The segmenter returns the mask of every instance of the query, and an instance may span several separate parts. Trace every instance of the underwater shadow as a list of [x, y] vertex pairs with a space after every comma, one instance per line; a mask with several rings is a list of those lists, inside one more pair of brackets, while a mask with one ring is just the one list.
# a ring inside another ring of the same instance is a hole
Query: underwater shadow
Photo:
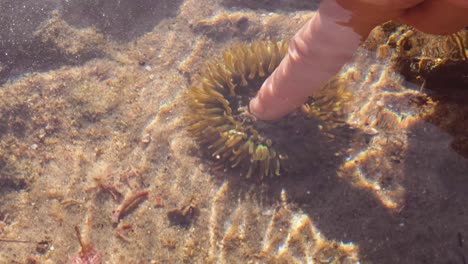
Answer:
[[[116, 4], [112, 2], [100, 0], [72, 1], [53, 1], [41, 0], [39, 1], [3, 1], [0, 5], [0, 25], [0, 48], [2, 52], [0, 56], [0, 85], [27, 72], [54, 70], [65, 65], [80, 65], [94, 58], [105, 56], [105, 42], [107, 37], [119, 42], [129, 41], [150, 31], [162, 20], [176, 15], [182, 0], [171, 1], [167, 0], [159, 1], [140, 0], [136, 1], [120, 1]], [[75, 28], [96, 28], [99, 32], [84, 32]], [[77, 53], [74, 48], [83, 49]], [[65, 46], [71, 50], [62, 50]], [[104, 37], [99, 33], [104, 33]]]
[[[357, 188], [346, 179], [341, 178], [337, 172], [345, 162], [345, 155], [336, 157], [335, 153], [345, 150], [357, 141], [361, 142], [359, 144], [363, 150], [372, 137], [360, 131], [355, 131], [347, 136], [339, 135], [333, 143], [325, 144], [310, 156], [311, 165], [308, 173], [298, 176], [282, 178], [270, 183], [268, 195], [272, 197], [278, 197], [283, 189], [287, 193], [289, 201], [309, 216], [317, 229], [328, 239], [347, 244], [349, 243], [359, 247], [359, 257], [367, 263], [395, 263], [394, 260], [390, 261], [391, 257], [384, 254], [381, 248], [376, 251], [376, 245], [384, 245], [399, 227], [399, 222], [372, 192]], [[325, 140], [323, 137], [315, 140]], [[388, 262], [382, 261], [389, 258]]]
[[262, 0], [258, 1], [242, 0], [223, 0], [221, 4], [229, 8], [236, 8], [240, 9], [242, 8], [246, 8], [254, 10], [277, 11], [284, 12], [291, 12], [304, 10], [305, 11], [312, 11], [317, 9], [320, 1], [294, 0], [285, 0], [281, 1], [273, 0]]
[[[399, 252], [401, 260], [410, 263], [468, 263], [468, 247], [465, 242], [468, 234], [468, 146], [468, 61], [466, 50], [468, 35], [464, 30], [442, 39], [432, 39], [419, 33], [401, 42], [407, 47], [397, 60], [400, 70], [408, 81], [419, 84], [420, 89], [431, 98], [421, 103], [421, 107], [428, 107], [432, 109], [408, 129], [408, 139], [404, 165], [404, 177], [405, 199], [404, 204], [397, 216], [402, 226], [390, 240], [395, 252]], [[422, 39], [431, 45], [419, 46]]]
[[[419, 119], [401, 132], [398, 123], [386, 122], [406, 112], [405, 108], [394, 108], [396, 114], [381, 115], [382, 122], [377, 124], [381, 126], [382, 132], [378, 137], [380, 142], [395, 141], [394, 132], [403, 133], [408, 140], [401, 145], [383, 144], [384, 151], [378, 150], [381, 156], [367, 155], [362, 176], [371, 173], [368, 184], [374, 179], [380, 180], [371, 188], [357, 186], [353, 179], [342, 177], [339, 172], [343, 164], [350, 162], [345, 151], [352, 148], [366, 152], [372, 150], [370, 142], [378, 138], [362, 131], [343, 128], [332, 132], [337, 134], [332, 140], [318, 130], [310, 137], [314, 150], [305, 159], [306, 166], [299, 172], [272, 178], [266, 178], [262, 181], [254, 179], [247, 181], [235, 172], [227, 172], [228, 179], [236, 189], [233, 193], [246, 193], [254, 189], [267, 207], [275, 207], [283, 191], [294, 208], [308, 215], [317, 229], [328, 239], [346, 243], [351, 243], [359, 247], [360, 259], [366, 263], [466, 263], [468, 252], [466, 241], [468, 226], [468, 177], [468, 160], [462, 156], [464, 147], [456, 142], [467, 142], [459, 135], [465, 135], [467, 131], [458, 129], [464, 127], [466, 119], [466, 102], [460, 96], [456, 96], [456, 100], [464, 110], [450, 108], [457, 118], [462, 118], [448, 126], [439, 126], [446, 123], [451, 113], [444, 104], [439, 104], [434, 114]], [[395, 207], [390, 207], [376, 194], [389, 186], [391, 191], [392, 181], [399, 185], [401, 200], [395, 200]], [[416, 105], [423, 102], [413, 101], [411, 96], [397, 96], [391, 95], [385, 103], [390, 104], [403, 100]], [[394, 150], [399, 151], [393, 156], [389, 156]], [[382, 164], [379, 158], [388, 162]], [[392, 166], [386, 168], [380, 164]], [[416, 120], [415, 116], [408, 119]]]
[[45, 69], [50, 65], [63, 60], [58, 54], [48, 52], [44, 53], [41, 47], [37, 47], [35, 40], [34, 33], [39, 26], [48, 18], [48, 14], [57, 6], [47, 1], [3, 1], [0, 5], [0, 37], [0, 71], [0, 84], [3, 84], [7, 79], [11, 79], [24, 73], [38, 69]]
[[[365, 263], [466, 263], [468, 248], [465, 242], [468, 235], [468, 163], [466, 156], [466, 121], [467, 113], [466, 102], [460, 94], [456, 98], [459, 108], [452, 107], [454, 100], [450, 100], [450, 107], [439, 100], [438, 104], [434, 113], [416, 122], [405, 131], [408, 140], [395, 162], [395, 170], [401, 170], [403, 178], [391, 178], [396, 174], [383, 168], [378, 168], [372, 172], [388, 175], [387, 181], [399, 181], [404, 194], [401, 203], [395, 208], [388, 208], [378, 199], [374, 193], [365, 189], [354, 187], [352, 182], [341, 178], [335, 173], [337, 169], [331, 167], [321, 173], [320, 178], [327, 174], [328, 180], [317, 181], [317, 177], [311, 174], [300, 179], [288, 179], [272, 189], [277, 197], [280, 188], [284, 188], [289, 195], [291, 201], [311, 217], [316, 227], [329, 239], [352, 243], [359, 246], [360, 256]], [[456, 116], [458, 120], [451, 120]]]
[[43, 43], [33, 41], [33, 42], [24, 43], [21, 45], [6, 46], [0, 47], [8, 52], [0, 54], [0, 60], [4, 64], [0, 65], [4, 68], [0, 68], [0, 85], [4, 84], [7, 80], [12, 80], [26, 73], [33, 72], [44, 72], [57, 69], [63, 66], [74, 66], [81, 65], [90, 60], [96, 58], [105, 56], [99, 52], [93, 52], [82, 54], [76, 57], [72, 57], [57, 50], [52, 49]]
[[[291, 196], [291, 200], [310, 216], [319, 230], [328, 238], [346, 242], [351, 242], [359, 246], [361, 260], [371, 263], [467, 263], [468, 248], [465, 242], [468, 228], [468, 175], [467, 142], [468, 99], [467, 80], [463, 70], [456, 72], [452, 69], [466, 69], [466, 61], [455, 66], [449, 65], [451, 75], [438, 75], [446, 71], [442, 68], [438, 68], [429, 76], [426, 91], [434, 102], [425, 102], [434, 105], [434, 111], [424, 114], [405, 130], [407, 141], [402, 147], [395, 159], [389, 159], [395, 164], [390, 170], [401, 171], [402, 177], [393, 178], [399, 174], [380, 167], [370, 172], [389, 176], [382, 178], [386, 181], [398, 181], [403, 191], [402, 199], [395, 208], [388, 208], [369, 191], [351, 186], [352, 182], [343, 182], [336, 176], [327, 190], [310, 199]], [[289, 193], [301, 193], [308, 184], [313, 185], [307, 182], [292, 183], [292, 187], [284, 187]], [[385, 182], [379, 182], [380, 186], [385, 190]], [[421, 108], [427, 107], [424, 102], [419, 102]], [[390, 132], [387, 136], [390, 142], [393, 135]], [[376, 167], [381, 163], [375, 160]], [[448, 78], [455, 75], [459, 78]]]
[[[468, 226], [468, 149], [468, 92], [467, 59], [461, 58], [444, 60], [440, 63], [430, 64], [437, 60], [427, 60], [429, 72], [423, 72], [424, 68], [418, 68], [418, 76], [422, 74], [424, 83], [420, 80], [416, 89], [422, 89], [431, 97], [432, 101], [417, 100], [417, 96], [407, 102], [420, 106], [422, 117], [413, 116], [408, 119], [417, 120], [401, 132], [408, 141], [402, 144], [396, 156], [386, 158], [395, 164], [390, 168], [380, 167], [377, 159], [371, 165], [378, 168], [368, 171], [376, 175], [369, 175], [371, 179], [380, 179], [398, 182], [401, 187], [402, 198], [395, 208], [388, 208], [370, 191], [352, 186], [352, 182], [343, 182], [337, 176], [332, 187], [306, 204], [299, 200], [292, 200], [313, 219], [316, 226], [327, 238], [345, 242], [351, 242], [359, 246], [361, 260], [367, 263], [467, 263], [468, 255], [468, 247], [466, 241]], [[394, 107], [399, 103], [404, 103], [406, 96], [397, 96], [392, 100], [386, 101], [387, 106], [395, 111], [389, 116], [399, 116], [401, 121], [412, 114], [409, 109]], [[399, 123], [389, 122], [390, 126], [384, 123], [388, 118], [381, 114], [378, 124], [384, 128], [382, 132], [389, 131], [382, 138], [388, 137], [388, 141], [392, 142], [392, 127], [399, 127]], [[376, 192], [384, 192], [387, 184], [383, 182], [375, 182], [380, 185]], [[415, 56], [416, 60], [409, 60], [404, 63], [422, 62]], [[422, 109], [433, 107], [433, 112], [428, 113]], [[390, 151], [384, 151], [381, 155], [389, 155]], [[361, 176], [367, 176], [365, 170]], [[379, 173], [387, 177], [377, 176]], [[407, 80], [415, 81], [405, 76]], [[290, 190], [297, 190], [300, 186]]]
[[405, 237], [399, 237], [402, 247], [402, 252], [410, 256], [414, 256], [413, 260], [426, 260], [433, 263], [467, 263], [468, 257], [468, 246], [464, 242], [468, 236], [468, 162], [468, 77], [466, 73], [468, 69], [468, 61], [464, 60], [447, 61], [436, 67], [424, 77], [426, 81], [425, 92], [431, 97], [431, 101], [434, 106], [433, 111], [423, 117], [423, 119], [411, 127], [405, 164], [406, 180], [404, 184], [407, 190], [405, 206], [401, 212], [401, 217], [406, 224], [405, 229], [410, 230]]
[[408, 143], [407, 154], [405, 160], [405, 179], [404, 184], [406, 191], [404, 208], [398, 213], [399, 221], [403, 224], [396, 236], [392, 236], [392, 241], [401, 253], [402, 259], [415, 263], [466, 263], [468, 255], [468, 247], [464, 242], [468, 236], [468, 191], [468, 160], [456, 152], [451, 146], [453, 137], [432, 124], [425, 121], [420, 121], [410, 128], [411, 137]]
[[[239, 171], [213, 172], [216, 178], [227, 178], [230, 186], [235, 186], [231, 193], [242, 196], [256, 196], [261, 198], [263, 209], [277, 208], [284, 192], [294, 209], [307, 215], [316, 227], [327, 239], [353, 244], [359, 247], [360, 257], [365, 263], [462, 263], [464, 257], [458, 253], [462, 250], [464, 233], [457, 230], [466, 230], [466, 205], [461, 204], [467, 195], [461, 192], [466, 189], [466, 181], [458, 176], [456, 181], [447, 181], [459, 189], [457, 193], [441, 189], [439, 173], [447, 178], [444, 164], [452, 163], [450, 175], [462, 175], [468, 171], [466, 163], [453, 155], [442, 158], [437, 154], [443, 147], [431, 143], [444, 143], [444, 137], [430, 126], [418, 126], [423, 111], [418, 111], [423, 95], [416, 91], [408, 89], [400, 76], [395, 74], [387, 61], [376, 61], [374, 56], [363, 52], [362, 61], [346, 70], [354, 83], [341, 83], [354, 91], [358, 100], [351, 112], [350, 123], [366, 131], [355, 130], [345, 127], [331, 131], [333, 136], [329, 136], [318, 129], [318, 122], [303, 141], [293, 141], [294, 126], [274, 141], [284, 138], [294, 148], [305, 147], [308, 151], [294, 157], [303, 157], [304, 161], [299, 164], [301, 169], [296, 171], [288, 171], [279, 177], [247, 180], [239, 175]], [[461, 220], [453, 226], [449, 219], [455, 216]], [[454, 197], [453, 207], [446, 203]], [[446, 208], [453, 213], [447, 215]], [[293, 160], [292, 168], [297, 168]]]
[[[316, 152], [307, 157], [308, 165], [302, 173], [265, 179], [261, 181], [253, 179], [247, 180], [234, 171], [218, 174], [219, 178], [227, 178], [233, 188], [232, 193], [238, 193], [242, 196], [254, 189], [257, 197], [262, 197], [263, 206], [274, 208], [278, 205], [282, 192], [286, 193], [288, 201], [298, 210], [302, 211], [310, 217], [315, 227], [328, 239], [359, 246], [360, 259], [366, 263], [464, 263], [468, 252], [466, 241], [468, 226], [467, 181], [468, 161], [449, 149], [450, 137], [425, 122], [417, 123], [411, 130], [412, 138], [402, 162], [404, 166], [405, 179], [402, 183], [405, 190], [404, 202], [400, 208], [388, 209], [372, 192], [357, 188], [348, 181], [339, 177], [337, 172], [344, 159], [334, 154], [346, 148], [350, 141], [362, 136], [363, 146], [369, 139], [367, 134], [359, 135], [359, 131], [342, 131], [349, 136], [341, 136], [333, 142], [323, 143], [329, 140], [321, 134], [311, 140], [316, 142]], [[446, 149], [440, 149], [445, 145]]]
[[124, 0], [116, 2], [103, 0], [74, 0], [64, 2], [62, 11], [64, 19], [73, 26], [84, 27], [95, 27], [113, 40], [120, 42], [129, 41], [148, 32], [152, 31], [157, 24], [164, 19], [175, 16], [178, 13], [179, 7], [183, 2], [182, 0], [161, 0], [157, 1], [145, 0]]
[[383, 246], [394, 234], [400, 227], [400, 222], [371, 192], [356, 188], [347, 180], [340, 178], [337, 172], [346, 159], [345, 151], [351, 146], [365, 148], [373, 136], [348, 127], [341, 127], [332, 131], [333, 139], [318, 129], [310, 139], [316, 151], [308, 154], [304, 159], [305, 166], [301, 170], [290, 174], [272, 178], [246, 180], [235, 171], [229, 171], [224, 174], [218, 174], [219, 178], [227, 177], [233, 189], [232, 193], [240, 193], [241, 196], [247, 193], [251, 196], [252, 188], [257, 193], [253, 196], [261, 197], [262, 203], [267, 208], [274, 208], [278, 206], [279, 200], [284, 192], [292, 206], [310, 217], [313, 224], [327, 239], [345, 243], [350, 243], [359, 246], [360, 257], [373, 263], [396, 263], [391, 261], [384, 262], [380, 260], [391, 257], [382, 254], [381, 247], [376, 253], [376, 245]]
[[[19, 76], [29, 72], [33, 72], [37, 71], [41, 72], [56, 69], [65, 65], [80, 65], [92, 59], [104, 56], [104, 51], [97, 46], [104, 43], [104, 39], [96, 34], [88, 34], [88, 39], [83, 39], [84, 35], [80, 36], [75, 36], [79, 33], [63, 21], [56, 10], [60, 9], [60, 2], [42, 1], [5, 1], [0, 4], [0, 25], [0, 48], [2, 51], [0, 54], [0, 85], [9, 80], [13, 80]], [[97, 40], [102, 43], [91, 43]], [[85, 48], [87, 44], [95, 44]], [[82, 43], [87, 41], [91, 41], [88, 43]]]

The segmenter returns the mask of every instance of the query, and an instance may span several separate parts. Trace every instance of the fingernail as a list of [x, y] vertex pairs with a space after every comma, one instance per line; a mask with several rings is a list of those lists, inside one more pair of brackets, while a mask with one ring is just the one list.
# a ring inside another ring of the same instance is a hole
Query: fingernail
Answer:
[[250, 112], [257, 117], [260, 117], [265, 111], [265, 110], [261, 105], [257, 96], [250, 101], [249, 108]]

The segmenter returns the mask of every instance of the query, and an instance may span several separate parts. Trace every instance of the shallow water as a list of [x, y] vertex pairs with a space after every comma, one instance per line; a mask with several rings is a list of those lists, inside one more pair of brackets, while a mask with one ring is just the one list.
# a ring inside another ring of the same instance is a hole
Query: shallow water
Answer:
[[[247, 43], [261, 39], [288, 39], [312, 14], [317, 5], [312, 1], [245, 1], [239, 0], [121, 1], [111, 4], [106, 1], [0, 1], [0, 8], [0, 200], [0, 263], [73, 263], [88, 254], [88, 263], [377, 263], [465, 263], [468, 256], [468, 199], [467, 71], [466, 51], [468, 34], [466, 30], [453, 37], [432, 37], [390, 23], [376, 29], [352, 60], [328, 85], [329, 96], [343, 104], [344, 126], [329, 127], [326, 120], [306, 119], [310, 140], [292, 135], [291, 148], [300, 152], [305, 146], [309, 150], [302, 160], [296, 161], [302, 168], [273, 179], [245, 179], [239, 170], [226, 170], [218, 165], [187, 131], [186, 93], [205, 62], [234, 43]], [[354, 97], [343, 99], [334, 92], [353, 91]]]

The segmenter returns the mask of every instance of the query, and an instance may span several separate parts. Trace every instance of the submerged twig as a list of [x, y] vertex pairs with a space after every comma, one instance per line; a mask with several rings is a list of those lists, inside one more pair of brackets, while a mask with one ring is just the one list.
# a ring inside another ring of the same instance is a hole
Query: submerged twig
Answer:
[[82, 238], [80, 230], [78, 226], [75, 226], [75, 231], [81, 248], [79, 252], [74, 256], [73, 256], [69, 259], [68, 264], [98, 264], [102, 263], [102, 258], [101, 253], [100, 253], [93, 248], [90, 244], [84, 242], [83, 238]]
[[38, 243], [34, 241], [19, 240], [11, 239], [4, 239], [0, 238], [0, 242], [15, 243]]
[[122, 202], [114, 212], [112, 220], [115, 224], [119, 223], [120, 219], [125, 215], [133, 208], [145, 199], [146, 199], [149, 193], [149, 192], [145, 190], [146, 191], [141, 191], [134, 194], [132, 194], [125, 198]]
[[122, 194], [115, 185], [112, 184], [104, 181], [103, 179], [99, 178], [93, 178], [97, 185], [96, 188], [97, 186], [101, 191], [109, 193], [112, 197], [114, 201], [116, 201], [120, 199], [122, 195]]

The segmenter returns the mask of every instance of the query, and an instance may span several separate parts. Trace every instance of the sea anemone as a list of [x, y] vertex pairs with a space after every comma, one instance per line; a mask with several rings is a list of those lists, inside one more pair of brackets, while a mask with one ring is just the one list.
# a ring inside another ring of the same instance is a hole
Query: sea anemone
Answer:
[[[313, 104], [309, 104], [305, 113], [299, 112], [294, 113], [276, 122], [267, 122], [255, 119], [248, 111], [248, 103], [255, 95], [267, 76], [273, 72], [287, 52], [287, 46], [286, 42], [264, 41], [258, 41], [250, 44], [236, 44], [222, 52], [222, 56], [210, 59], [194, 79], [192, 87], [188, 90], [188, 108], [187, 115], [189, 122], [189, 130], [201, 145], [205, 146], [210, 156], [228, 168], [242, 168], [246, 178], [257, 176], [261, 178], [268, 176], [279, 176], [284, 169], [285, 162], [293, 156], [308, 156], [295, 150], [305, 145], [301, 141], [310, 141], [310, 137], [306, 134], [318, 126], [311, 127], [308, 123], [306, 128], [298, 128], [297, 123], [304, 124], [310, 121], [310, 116], [316, 116], [320, 118], [320, 110]], [[300, 138], [293, 139], [292, 131], [300, 131]]]

